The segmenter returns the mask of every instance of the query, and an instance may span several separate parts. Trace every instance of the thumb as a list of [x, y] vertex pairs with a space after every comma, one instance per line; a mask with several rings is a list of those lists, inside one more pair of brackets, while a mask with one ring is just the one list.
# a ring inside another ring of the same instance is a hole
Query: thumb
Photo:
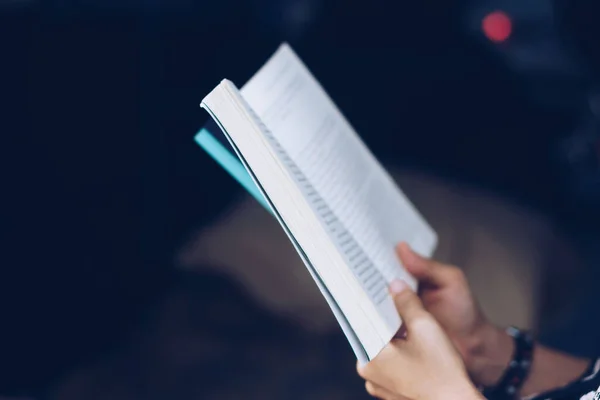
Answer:
[[396, 280], [391, 283], [390, 287], [390, 291], [394, 299], [395, 306], [407, 329], [410, 330], [411, 325], [415, 320], [424, 316], [428, 315], [427, 311], [425, 310], [421, 301], [417, 295], [404, 281]]
[[448, 276], [447, 271], [449, 267], [445, 265], [424, 257], [413, 251], [407, 243], [403, 242], [397, 246], [396, 251], [399, 258], [406, 270], [416, 278], [421, 283], [436, 286], [443, 286], [446, 284]]

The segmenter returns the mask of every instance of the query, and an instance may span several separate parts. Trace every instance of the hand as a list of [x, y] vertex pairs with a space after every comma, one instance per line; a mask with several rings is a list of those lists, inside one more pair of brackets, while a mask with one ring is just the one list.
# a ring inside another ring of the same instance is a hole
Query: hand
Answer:
[[513, 341], [504, 331], [497, 328], [486, 319], [472, 295], [466, 278], [462, 271], [458, 268], [427, 259], [413, 252], [406, 243], [401, 243], [397, 249], [398, 255], [404, 266], [419, 282], [419, 294], [426, 310], [432, 314], [447, 334], [461, 355], [468, 371], [472, 378], [476, 383], [488, 386], [494, 385], [498, 381], [509, 362], [513, 351]]
[[406, 335], [405, 339], [395, 339], [383, 349], [377, 357], [365, 366], [358, 366], [358, 374], [367, 381], [366, 388], [370, 395], [386, 400], [409, 399], [429, 400], [448, 399], [470, 400], [483, 398], [472, 385], [458, 353], [438, 323], [423, 307], [421, 300], [404, 282], [394, 281], [390, 288], [398, 311], [402, 319]]

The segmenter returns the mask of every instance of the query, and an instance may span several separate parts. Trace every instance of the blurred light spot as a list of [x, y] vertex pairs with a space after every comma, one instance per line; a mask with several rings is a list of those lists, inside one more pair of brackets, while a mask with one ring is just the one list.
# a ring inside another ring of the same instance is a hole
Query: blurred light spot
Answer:
[[504, 11], [494, 11], [485, 16], [482, 22], [482, 29], [486, 37], [493, 42], [503, 42], [509, 38], [512, 32], [512, 23], [510, 18]]

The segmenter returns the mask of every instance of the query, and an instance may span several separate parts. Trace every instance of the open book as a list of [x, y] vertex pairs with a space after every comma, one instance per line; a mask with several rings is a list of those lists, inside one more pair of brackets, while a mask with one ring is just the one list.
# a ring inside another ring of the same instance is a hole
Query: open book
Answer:
[[437, 242], [436, 234], [406, 198], [359, 137], [320, 85], [288, 45], [284, 44], [241, 90], [225, 79], [203, 99], [201, 106], [206, 109], [221, 129], [254, 183], [293, 244], [330, 306], [359, 360], [364, 363], [375, 357], [397, 332], [401, 322], [387, 289], [388, 283], [395, 279], [403, 279], [415, 288], [416, 282], [403, 268], [395, 255], [394, 245], [405, 240], [418, 252], [430, 256]]

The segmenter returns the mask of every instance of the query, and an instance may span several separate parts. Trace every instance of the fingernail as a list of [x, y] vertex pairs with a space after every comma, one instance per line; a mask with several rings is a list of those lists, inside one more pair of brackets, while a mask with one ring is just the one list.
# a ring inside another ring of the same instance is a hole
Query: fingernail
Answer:
[[405, 281], [400, 280], [396, 280], [391, 283], [389, 287], [389, 291], [394, 295], [398, 294], [402, 292], [408, 288], [408, 286]]

